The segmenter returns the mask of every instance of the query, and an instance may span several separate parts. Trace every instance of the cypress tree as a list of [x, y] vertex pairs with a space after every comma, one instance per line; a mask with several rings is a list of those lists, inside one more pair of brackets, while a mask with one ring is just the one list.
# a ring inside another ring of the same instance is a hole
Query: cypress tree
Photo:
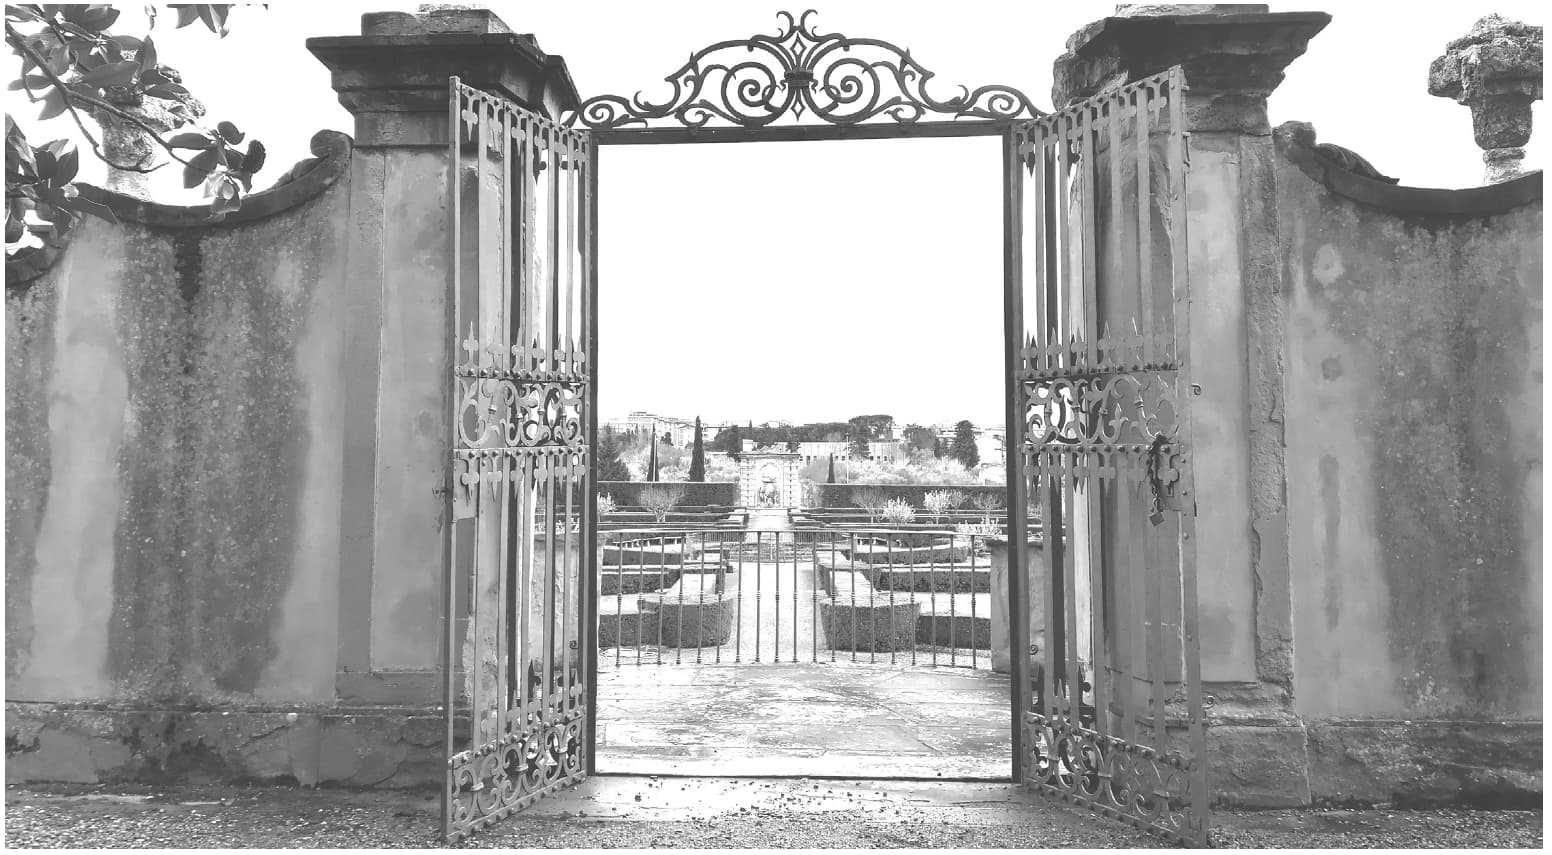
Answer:
[[705, 482], [705, 460], [702, 435], [702, 427], [700, 417], [697, 415], [695, 423], [691, 460], [688, 477], [689, 482]]
[[631, 481], [630, 471], [620, 459], [621, 444], [618, 437], [611, 432], [607, 432], [599, 438], [598, 453], [597, 476], [599, 481]]
[[654, 423], [652, 431], [649, 437], [650, 446], [649, 455], [649, 462], [645, 480], [648, 482], [654, 482], [659, 481], [657, 442], [657, 436]]
[[829, 462], [827, 483], [832, 484], [836, 483], [835, 462], [834, 454], [829, 456]]
[[975, 438], [975, 427], [969, 420], [962, 420], [956, 424], [954, 438], [950, 451], [950, 456], [957, 460], [968, 469], [974, 468], [979, 462], [979, 453]]

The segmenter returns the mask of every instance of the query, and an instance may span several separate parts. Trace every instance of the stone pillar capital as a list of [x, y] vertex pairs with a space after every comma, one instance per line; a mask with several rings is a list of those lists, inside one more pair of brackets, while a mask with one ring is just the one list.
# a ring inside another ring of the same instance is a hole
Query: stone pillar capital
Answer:
[[341, 103], [356, 119], [355, 141], [358, 146], [438, 145], [447, 143], [448, 77], [458, 76], [468, 85], [501, 95], [535, 111], [555, 117], [560, 111], [574, 108], [580, 101], [562, 57], [545, 55], [532, 35], [515, 34], [490, 10], [424, 6], [419, 14], [389, 12], [363, 14], [361, 36], [308, 38], [307, 47], [332, 73], [332, 83]]
[[1058, 108], [1113, 87], [1144, 78], [1177, 65], [1182, 65], [1190, 92], [1185, 104], [1191, 130], [1225, 130], [1267, 134], [1266, 99], [1282, 81], [1286, 67], [1306, 50], [1309, 40], [1330, 23], [1330, 15], [1318, 12], [1270, 13], [1264, 4], [1172, 4], [1120, 6], [1116, 15], [1089, 24], [1072, 35], [1054, 67], [1053, 104]]
[[1518, 175], [1532, 129], [1532, 104], [1543, 97], [1543, 28], [1514, 21], [1492, 14], [1479, 19], [1467, 35], [1448, 43], [1445, 53], [1434, 60], [1429, 69], [1428, 92], [1436, 96], [1450, 98], [1471, 109], [1475, 141], [1484, 151], [1487, 183], [1496, 183]]

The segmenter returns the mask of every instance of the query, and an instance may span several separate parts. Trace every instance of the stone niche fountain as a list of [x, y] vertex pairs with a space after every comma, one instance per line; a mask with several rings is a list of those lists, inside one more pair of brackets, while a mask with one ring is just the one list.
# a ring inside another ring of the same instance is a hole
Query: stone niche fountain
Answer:
[[801, 456], [795, 453], [760, 450], [747, 450], [736, 455], [739, 466], [739, 504], [751, 509], [766, 508], [795, 508], [800, 506], [802, 497], [799, 476]]

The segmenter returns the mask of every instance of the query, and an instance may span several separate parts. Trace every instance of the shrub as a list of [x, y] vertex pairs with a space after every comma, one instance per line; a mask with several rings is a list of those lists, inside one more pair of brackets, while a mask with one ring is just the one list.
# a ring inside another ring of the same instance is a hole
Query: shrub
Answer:
[[967, 497], [963, 492], [956, 490], [937, 490], [927, 492], [924, 497], [924, 507], [936, 516], [941, 517], [945, 512], [962, 507]]
[[647, 510], [653, 513], [658, 523], [665, 523], [667, 514], [684, 498], [685, 488], [677, 484], [656, 484], [640, 490], [639, 501]]
[[852, 491], [853, 504], [867, 511], [871, 522], [876, 522], [878, 517], [888, 504], [888, 497], [884, 490], [876, 487], [859, 488]]
[[992, 517], [1005, 506], [1002, 497], [989, 493], [980, 493], [973, 497], [971, 501], [974, 506], [982, 512], [984, 523], [989, 525], [993, 522]]
[[915, 511], [910, 504], [903, 499], [896, 498], [888, 501], [881, 511], [881, 515], [886, 522], [894, 524], [905, 524], [913, 522], [915, 518]]

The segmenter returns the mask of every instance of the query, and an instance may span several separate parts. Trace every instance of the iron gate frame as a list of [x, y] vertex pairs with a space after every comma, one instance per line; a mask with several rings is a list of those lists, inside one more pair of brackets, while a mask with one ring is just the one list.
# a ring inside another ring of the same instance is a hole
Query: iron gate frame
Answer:
[[[1207, 845], [1209, 817], [1197, 609], [1194, 465], [1191, 438], [1190, 291], [1186, 178], [1189, 168], [1189, 133], [1185, 130], [1183, 70], [1178, 66], [1087, 98], [1047, 116], [1011, 126], [1005, 139], [1007, 268], [1010, 388], [1008, 408], [1010, 483], [1017, 504], [1034, 499], [1041, 508], [1046, 550], [1045, 631], [1038, 705], [1021, 718], [1031, 765], [1023, 777], [1037, 789], [1184, 844]], [[1035, 184], [1033, 276], [1025, 276], [1023, 211], [1026, 171]], [[1149, 493], [1148, 523], [1174, 521], [1174, 561], [1166, 561], [1142, 524], [1144, 489]], [[1131, 333], [1113, 334], [1107, 301], [1136, 296]], [[1164, 224], [1169, 268], [1163, 277], [1153, 267], [1155, 205]], [[1122, 255], [1129, 227], [1136, 227], [1135, 296]], [[1110, 243], [1107, 259], [1122, 275], [1101, 274], [1098, 246], [1102, 237]], [[1033, 283], [1036, 324], [1027, 326], [1022, 297]], [[1088, 628], [1076, 608], [1085, 587], [1089, 597]], [[1154, 321], [1163, 296], [1171, 314], [1162, 326]], [[1109, 185], [1108, 208], [1099, 200], [1101, 169]], [[1164, 630], [1176, 604], [1180, 611], [1173, 636]], [[1131, 206], [1127, 206], [1126, 166], [1131, 165]], [[1139, 678], [1148, 685], [1146, 694], [1133, 699]], [[1125, 529], [1107, 537], [1112, 521]], [[1109, 214], [1102, 236], [1100, 210]]]
[[[1002, 141], [1005, 401], [1010, 454], [1006, 456], [1010, 554], [1007, 592], [1010, 636], [1011, 780], [1085, 803], [1083, 796], [1030, 781], [1029, 760], [1037, 742], [1029, 727], [1040, 714], [1031, 709], [1030, 659], [1018, 653], [1030, 648], [1027, 514], [1013, 511], [1028, 505], [1025, 369], [1028, 356], [1023, 296], [1021, 134], [1043, 121], [1084, 109], [1107, 95], [1047, 115], [1011, 86], [986, 86], [941, 101], [927, 94], [926, 83], [934, 76], [904, 50], [882, 40], [816, 34], [808, 24], [812, 9], [799, 16], [778, 12], [786, 27], [774, 35], [720, 42], [691, 55], [691, 61], [665, 79], [675, 91], [668, 103], [606, 95], [585, 101], [562, 122], [543, 121], [587, 137], [591, 145], [584, 197], [589, 213], [584, 274], [587, 386], [584, 423], [587, 469], [582, 534], [584, 544], [597, 543], [596, 490], [597, 419], [591, 403], [596, 401], [599, 359], [597, 327], [597, 212], [602, 149], [607, 146], [792, 141], [998, 137]], [[581, 676], [585, 701], [579, 780], [595, 773], [598, 656], [596, 551], [588, 548], [581, 566]], [[1184, 647], [1196, 764], [1189, 770], [1200, 797], [1191, 806], [1199, 820], [1191, 834], [1169, 834], [1169, 829], [1149, 828], [1188, 842], [1206, 842], [1205, 755], [1202, 749], [1200, 667], [1195, 635], [1195, 580], [1192, 574], [1185, 607], [1192, 613]], [[765, 100], [742, 98], [742, 105], [767, 108], [766, 114], [742, 114], [728, 102], [707, 102], [702, 92], [708, 79], [730, 67], [701, 63], [722, 50], [765, 54], [764, 83], [749, 91]], [[862, 113], [840, 115], [848, 99], [839, 96], [826, 109], [813, 94], [844, 95], [851, 90], [828, 83], [821, 62], [827, 54], [847, 60], [853, 50], [880, 52], [884, 58], [855, 73], [871, 78], [875, 98]], [[448, 749], [453, 748], [454, 545], [449, 535], [444, 612]], [[1148, 81], [1171, 80], [1171, 109], [1177, 111], [1184, 78], [1177, 67]], [[775, 124], [776, 120], [806, 108], [826, 124]], [[457, 366], [458, 329], [449, 307], [449, 360]], [[1171, 450], [1189, 456], [1189, 415]], [[1057, 669], [1045, 668], [1044, 703], [1052, 703]], [[457, 79], [452, 79], [454, 160], [458, 145]], [[457, 180], [453, 180], [454, 258], [458, 252]], [[450, 521], [455, 486], [451, 465], [445, 483]], [[1121, 811], [1090, 803], [1099, 812], [1145, 825]], [[1185, 287], [1183, 237], [1173, 258], [1183, 267], [1176, 284]], [[897, 92], [880, 106], [876, 95], [892, 82]], [[1180, 335], [1180, 362], [1184, 379], [1186, 335]], [[928, 113], [951, 117], [945, 121], [921, 120]], [[1188, 402], [1182, 394], [1178, 406], [1188, 415]], [[1061, 585], [1060, 574], [1051, 572], [1051, 585]], [[711, 127], [713, 116], [731, 125]], [[678, 126], [653, 126], [665, 118]], [[1180, 514], [1185, 527], [1193, 514]], [[1190, 484], [1189, 463], [1182, 483]], [[1183, 190], [1184, 161], [1178, 175]]]
[[[596, 540], [593, 452], [596, 446], [596, 377], [597, 175], [592, 165], [596, 144], [585, 131], [576, 131], [509, 99], [465, 85], [456, 76], [448, 79], [450, 257], [446, 323], [450, 415], [447, 464], [443, 483], [445, 523], [441, 649], [445, 763], [441, 808], [443, 840], [451, 842], [468, 836], [549, 794], [584, 779], [590, 771], [595, 715], [584, 651], [596, 646], [596, 550], [579, 547], [573, 562], [567, 548], [574, 532], [580, 545]], [[502, 189], [493, 227], [500, 236], [500, 304], [488, 305], [482, 286], [486, 284], [481, 241], [487, 173], [494, 171]], [[481, 636], [479, 614], [486, 574], [495, 581], [493, 643]], [[474, 208], [473, 273], [466, 279], [465, 207]], [[494, 570], [481, 567], [489, 523], [499, 544]], [[458, 751], [459, 701], [467, 694], [468, 748]], [[473, 205], [465, 201], [466, 146], [473, 148]], [[533, 536], [542, 507], [546, 543], [542, 556]], [[537, 676], [532, 646], [534, 632], [543, 636]], [[557, 521], [566, 544], [555, 549]], [[536, 606], [542, 628], [529, 623]], [[464, 303], [472, 279], [473, 306]], [[458, 522], [474, 520], [460, 534]], [[494, 510], [484, 507], [499, 494]]]
[[[589, 128], [597, 144], [592, 170], [598, 175], [601, 150], [612, 146], [994, 137], [1003, 140], [1003, 161], [1008, 163], [1007, 139], [1016, 121], [1045, 116], [1022, 91], [1004, 85], [982, 86], [947, 99], [934, 98], [925, 89], [935, 75], [902, 48], [884, 40], [817, 33], [810, 23], [811, 9], [796, 15], [786, 11], [776, 13], [783, 24], [777, 33], [719, 42], [693, 53], [687, 63], [664, 78], [674, 92], [667, 101], [653, 102], [641, 96], [598, 95], [581, 103], [567, 122]], [[1022, 725], [1028, 706], [1029, 667], [1025, 656], [1011, 655], [1010, 660], [1010, 781], [1025, 784], [1025, 729]], [[757, 61], [764, 63], [756, 100], [728, 100], [728, 86], [717, 89], [718, 75]], [[1024, 562], [1010, 558], [1008, 585], [1009, 604], [1028, 602], [1028, 581]], [[847, 79], [827, 77], [827, 63], [851, 63], [854, 53], [871, 52], [872, 64]], [[1010, 608], [1010, 646], [1015, 650], [1028, 649], [1027, 609]], [[860, 83], [875, 98], [845, 116], [848, 86]], [[1010, 501], [1010, 545], [1024, 543], [1027, 536], [1024, 514], [1012, 513]], [[809, 112], [828, 123], [777, 124], [777, 120]], [[596, 661], [589, 659], [588, 691], [590, 708], [596, 708]], [[1006, 359], [1016, 357], [1020, 335], [1005, 331]], [[1004, 395], [1010, 414], [1014, 406], [1015, 383], [1011, 369]], [[718, 53], [743, 55], [745, 61], [729, 66], [716, 63]], [[1005, 287], [1004, 317], [1013, 317], [1017, 298]], [[1007, 464], [1010, 490], [1019, 468], [1010, 454]], [[1005, 168], [1003, 196], [1008, 199], [1010, 174]], [[594, 751], [588, 750], [589, 774], [593, 774]], [[922, 119], [930, 114], [949, 117], [941, 120]], [[828, 92], [833, 102], [818, 100]], [[712, 118], [729, 124], [714, 126]], [[1005, 230], [1005, 248], [1011, 239]]]
[[[568, 126], [587, 127], [597, 145], [593, 157], [593, 175], [601, 173], [602, 148], [613, 146], [662, 146], [666, 144], [787, 143], [791, 141], [889, 140], [994, 137], [1003, 140], [1005, 162], [1010, 130], [1019, 120], [1046, 115], [1023, 93], [1006, 85], [984, 85], [943, 100], [927, 94], [927, 83], [936, 76], [906, 51], [885, 40], [816, 33], [809, 19], [817, 13], [811, 9], [795, 16], [782, 10], [779, 33], [718, 42], [694, 52], [688, 62], [663, 79], [674, 92], [666, 102], [604, 94], [586, 100], [565, 120]], [[1010, 658], [1010, 782], [1023, 785], [1026, 765], [1023, 722], [1027, 709], [1029, 670], [1026, 655]], [[717, 90], [717, 75], [754, 62], [746, 58], [732, 67], [716, 64], [718, 54], [752, 54], [764, 63], [758, 101], [729, 99], [726, 85]], [[1009, 559], [1009, 602], [1027, 602], [1027, 574], [1022, 561]], [[1010, 608], [1010, 647], [1027, 650], [1027, 614], [1020, 608]], [[871, 65], [840, 81], [827, 77], [827, 63], [861, 68], [851, 57], [871, 50]], [[847, 114], [847, 86], [860, 82], [875, 98]], [[1009, 513], [1009, 545], [1026, 539], [1025, 515]], [[775, 124], [780, 119], [808, 112], [827, 120], [827, 124]], [[596, 710], [596, 660], [588, 658], [588, 707]], [[1004, 289], [1004, 317], [1011, 317], [1018, 300]], [[1006, 354], [1017, 355], [1020, 335], [1006, 334]], [[1011, 412], [1016, 382], [1011, 371], [1004, 394]], [[587, 752], [588, 774], [594, 774], [592, 744]], [[1009, 485], [1018, 467], [1009, 455]], [[1004, 248], [1013, 241], [1004, 221]], [[599, 354], [593, 347], [594, 387]], [[1009, 177], [1004, 175], [1004, 201], [1009, 195]], [[949, 116], [944, 119], [922, 119], [929, 115]], [[712, 117], [729, 124], [715, 127]]]

